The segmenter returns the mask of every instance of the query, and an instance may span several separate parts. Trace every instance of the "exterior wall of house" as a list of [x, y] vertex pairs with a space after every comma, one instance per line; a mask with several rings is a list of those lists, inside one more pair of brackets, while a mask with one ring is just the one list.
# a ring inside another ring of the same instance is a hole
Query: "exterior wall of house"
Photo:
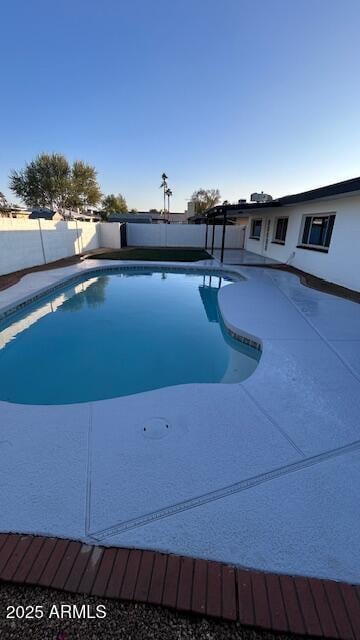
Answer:
[[[299, 204], [261, 210], [249, 216], [249, 221], [246, 231], [245, 248], [250, 251], [288, 264], [326, 280], [355, 290], [360, 291], [360, 195], [350, 195], [349, 196], [315, 201], [304, 204]], [[298, 247], [302, 226], [303, 216], [313, 214], [335, 214], [335, 221], [328, 253]], [[288, 225], [285, 244], [283, 245], [273, 243], [276, 221], [277, 217], [288, 217]], [[255, 218], [263, 219], [260, 240], [250, 239], [251, 222]]]

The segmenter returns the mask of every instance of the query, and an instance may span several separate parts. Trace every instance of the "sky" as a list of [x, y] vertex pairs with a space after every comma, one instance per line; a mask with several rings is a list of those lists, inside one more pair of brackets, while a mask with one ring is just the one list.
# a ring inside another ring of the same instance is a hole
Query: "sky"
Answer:
[[3, 0], [1, 12], [0, 64], [1, 72], [0, 127], [0, 191], [15, 201], [7, 185], [10, 169], [20, 169], [42, 151], [63, 153], [71, 161], [79, 158], [95, 166], [103, 193], [123, 193], [130, 207], [145, 210], [162, 207], [161, 174], [166, 171], [173, 194], [171, 210], [183, 211], [193, 191], [198, 188], [220, 188], [221, 197], [232, 202], [261, 190], [275, 197], [304, 190], [360, 175], [360, 3], [356, 0]]

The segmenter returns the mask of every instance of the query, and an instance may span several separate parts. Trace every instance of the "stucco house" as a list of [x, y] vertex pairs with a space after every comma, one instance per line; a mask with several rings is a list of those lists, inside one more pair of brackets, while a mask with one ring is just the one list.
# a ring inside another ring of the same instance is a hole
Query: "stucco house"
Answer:
[[248, 215], [244, 248], [253, 253], [273, 259], [342, 286], [360, 291], [360, 177], [352, 179], [296, 194], [282, 197], [263, 203], [248, 203], [216, 207], [208, 212], [208, 218], [215, 214], [219, 219]]

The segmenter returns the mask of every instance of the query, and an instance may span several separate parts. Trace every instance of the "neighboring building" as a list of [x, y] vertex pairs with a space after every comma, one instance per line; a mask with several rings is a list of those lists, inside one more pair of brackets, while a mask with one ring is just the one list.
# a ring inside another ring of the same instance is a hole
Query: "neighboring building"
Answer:
[[31, 211], [20, 207], [16, 205], [6, 205], [0, 207], [0, 217], [26, 219], [30, 217]]
[[42, 219], [54, 221], [61, 220], [63, 220], [63, 216], [60, 214], [47, 208], [37, 208], [32, 210], [29, 216], [29, 219]]
[[187, 208], [186, 213], [188, 217], [195, 216], [196, 214], [196, 202], [193, 200], [189, 200], [187, 206]]
[[63, 219], [69, 221], [78, 221], [97, 222], [101, 221], [101, 216], [93, 210], [88, 210], [80, 212], [81, 211], [76, 211], [66, 210], [63, 215]]
[[70, 221], [81, 221], [96, 222], [101, 221], [100, 215], [96, 214], [95, 211], [89, 210], [81, 212], [80, 211], [64, 210], [62, 214], [51, 210], [45, 207], [40, 207], [30, 211], [29, 219], [43, 219], [55, 221], [61, 220]]
[[158, 222], [162, 223], [164, 222], [164, 218], [163, 214], [159, 211], [138, 211], [134, 213], [130, 212], [126, 215], [130, 215], [133, 216], [134, 221], [139, 216], [144, 219], [144, 217], [147, 221], [156, 223]]
[[102, 220], [100, 213], [100, 210], [94, 207], [90, 206], [86, 207], [83, 211], [77, 211], [76, 213], [72, 212], [72, 216], [74, 220], [75, 219], [82, 221], [98, 222]]
[[[326, 280], [360, 292], [360, 177], [304, 192], [279, 198], [263, 203], [246, 203], [240, 208], [236, 205], [226, 206], [227, 216], [240, 216], [247, 215], [249, 219], [245, 239], [245, 248], [249, 251], [285, 263]], [[222, 208], [217, 206], [212, 211]]]
[[165, 212], [165, 219], [166, 219], [168, 223], [178, 223], [187, 224], [189, 219], [191, 215], [188, 211], [182, 212], [173, 212], [169, 211], [171, 212]]
[[[118, 222], [123, 223], [127, 222], [136, 223], [153, 223], [152, 215], [143, 215], [143, 213], [113, 213], [108, 216], [107, 221], [110, 222]], [[159, 220], [155, 219], [156, 223]], [[160, 215], [159, 213], [155, 215]]]
[[148, 223], [187, 223], [188, 219], [187, 213], [165, 212], [165, 214], [155, 211], [139, 211], [135, 213], [128, 212], [126, 213], [113, 213], [109, 215], [108, 220], [110, 222], [125, 222]]
[[101, 222], [102, 219], [100, 215], [92, 214], [91, 215], [84, 213], [80, 213], [71, 216], [70, 220], [74, 220], [92, 222]]
[[44, 207], [39, 207], [32, 209], [24, 209], [15, 205], [7, 205], [5, 206], [0, 206], [0, 217], [27, 219], [34, 220], [32, 219], [59, 220], [73, 220], [97, 222], [101, 220], [101, 217], [92, 210], [88, 210], [84, 212], [74, 212], [69, 210], [65, 210], [63, 215], [53, 211], [51, 209]]

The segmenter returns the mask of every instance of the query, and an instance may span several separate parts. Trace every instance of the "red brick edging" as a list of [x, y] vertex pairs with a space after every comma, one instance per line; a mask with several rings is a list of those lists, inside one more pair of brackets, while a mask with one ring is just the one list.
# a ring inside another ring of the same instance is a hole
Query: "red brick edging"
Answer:
[[239, 569], [216, 562], [134, 549], [98, 547], [69, 540], [17, 534], [0, 534], [0, 580], [17, 583], [44, 586], [71, 592], [165, 606], [185, 612], [218, 617], [230, 621], [238, 621], [243, 625], [279, 632], [292, 633], [319, 637], [360, 640], [360, 587], [340, 582], [301, 577], [294, 577]]

